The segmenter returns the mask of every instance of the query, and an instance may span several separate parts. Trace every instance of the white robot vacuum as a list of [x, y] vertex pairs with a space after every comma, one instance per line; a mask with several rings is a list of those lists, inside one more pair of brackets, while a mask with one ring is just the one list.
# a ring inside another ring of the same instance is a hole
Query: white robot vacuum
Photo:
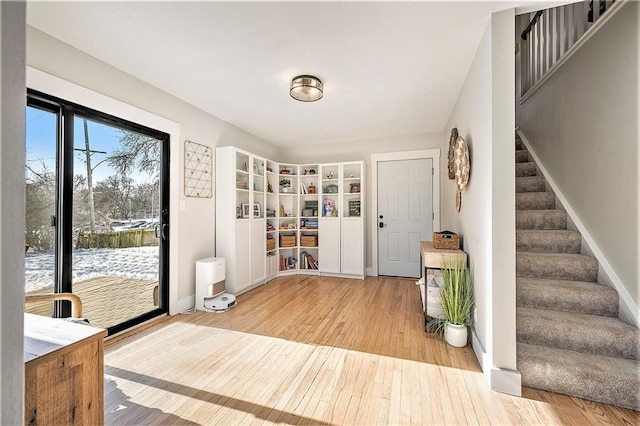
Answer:
[[204, 311], [220, 313], [227, 311], [236, 305], [236, 297], [229, 293], [223, 293], [213, 297], [204, 297], [203, 308]]

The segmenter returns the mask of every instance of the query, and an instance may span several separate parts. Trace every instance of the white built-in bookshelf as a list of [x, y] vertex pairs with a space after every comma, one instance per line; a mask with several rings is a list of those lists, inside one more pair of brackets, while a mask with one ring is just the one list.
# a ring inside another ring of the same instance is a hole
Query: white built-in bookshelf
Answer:
[[279, 276], [294, 274], [331, 275], [357, 278], [365, 278], [364, 246], [365, 242], [364, 228], [364, 165], [363, 161], [320, 164], [295, 164], [275, 162], [233, 147], [218, 147], [216, 153], [216, 256], [226, 258], [226, 285], [228, 293], [240, 294]]

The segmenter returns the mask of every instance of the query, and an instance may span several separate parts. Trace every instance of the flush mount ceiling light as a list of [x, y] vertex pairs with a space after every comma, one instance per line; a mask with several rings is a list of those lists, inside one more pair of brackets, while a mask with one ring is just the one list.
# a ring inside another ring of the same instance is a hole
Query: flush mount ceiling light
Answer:
[[323, 98], [323, 83], [317, 77], [310, 75], [299, 75], [292, 79], [290, 87], [290, 96], [298, 101], [307, 102], [313, 102]]

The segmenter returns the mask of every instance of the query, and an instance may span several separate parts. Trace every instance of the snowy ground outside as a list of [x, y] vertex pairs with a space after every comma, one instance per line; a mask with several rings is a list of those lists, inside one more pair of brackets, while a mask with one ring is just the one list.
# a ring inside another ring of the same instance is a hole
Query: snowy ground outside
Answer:
[[[159, 246], [148, 247], [91, 249], [81, 249], [73, 250], [72, 257], [73, 282], [79, 281], [99, 276], [112, 276], [126, 278], [149, 280], [158, 280], [159, 260]], [[26, 253], [25, 258], [25, 291], [31, 291], [53, 285], [54, 253]]]

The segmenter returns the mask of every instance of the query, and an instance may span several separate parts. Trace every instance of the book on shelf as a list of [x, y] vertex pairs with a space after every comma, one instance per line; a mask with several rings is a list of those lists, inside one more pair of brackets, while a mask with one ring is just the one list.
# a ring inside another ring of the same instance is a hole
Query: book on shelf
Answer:
[[301, 252], [300, 254], [301, 262], [301, 269], [305, 269], [316, 270], [318, 269], [318, 264], [317, 260], [313, 258], [313, 256], [305, 252]]

